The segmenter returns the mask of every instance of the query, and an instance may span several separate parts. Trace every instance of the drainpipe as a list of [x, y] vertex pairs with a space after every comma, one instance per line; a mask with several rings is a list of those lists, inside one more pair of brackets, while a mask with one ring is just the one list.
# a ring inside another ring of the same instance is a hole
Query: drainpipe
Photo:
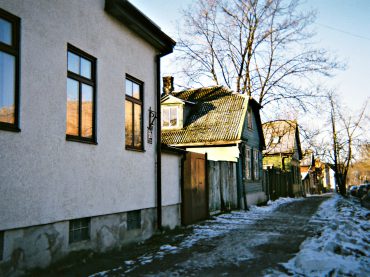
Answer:
[[161, 91], [160, 84], [161, 78], [160, 74], [161, 68], [161, 58], [169, 53], [160, 54], [156, 55], [156, 103], [157, 119], [156, 142], [157, 142], [156, 147], [156, 154], [157, 152], [156, 160], [156, 180], [157, 202], [157, 226], [158, 230], [162, 230], [162, 182], [161, 167], [162, 169], [161, 160]]
[[161, 96], [160, 83], [160, 71], [161, 67], [160, 64], [160, 60], [162, 56], [161, 54], [156, 56], [156, 103], [157, 119], [156, 142], [156, 174], [157, 208], [157, 227], [160, 231], [162, 228], [162, 194], [161, 196], [162, 191], [161, 160], [161, 105], [160, 100]]

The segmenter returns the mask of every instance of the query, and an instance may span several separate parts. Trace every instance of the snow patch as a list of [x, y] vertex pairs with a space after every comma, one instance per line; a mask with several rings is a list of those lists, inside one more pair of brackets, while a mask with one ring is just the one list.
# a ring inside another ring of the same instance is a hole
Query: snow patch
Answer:
[[296, 256], [283, 265], [292, 275], [316, 276], [336, 276], [340, 275], [353, 276], [370, 276], [370, 254], [369, 245], [370, 241], [369, 236], [370, 225], [369, 220], [369, 212], [357, 204], [351, 201], [336, 195], [321, 205], [317, 213], [312, 219], [315, 223], [320, 223], [322, 227], [317, 231], [317, 235], [304, 241], [300, 246], [300, 250]]

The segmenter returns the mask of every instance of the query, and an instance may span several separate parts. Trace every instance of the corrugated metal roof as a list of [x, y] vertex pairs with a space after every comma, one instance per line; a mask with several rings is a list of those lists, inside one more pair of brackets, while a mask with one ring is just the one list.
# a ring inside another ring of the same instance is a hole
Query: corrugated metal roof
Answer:
[[201, 143], [207, 144], [208, 143], [234, 141], [238, 140], [240, 135], [240, 126], [244, 121], [245, 110], [247, 98], [243, 96], [236, 94], [229, 90], [220, 86], [212, 87], [188, 90], [177, 92], [173, 92], [172, 95], [178, 98], [195, 103], [191, 108], [189, 115], [185, 121], [182, 129], [174, 130], [162, 130], [162, 143], [170, 145]]
[[276, 121], [273, 121], [262, 124], [266, 145], [266, 150], [263, 152], [266, 154], [289, 153], [293, 153], [296, 140], [297, 122], [289, 120], [280, 120]]

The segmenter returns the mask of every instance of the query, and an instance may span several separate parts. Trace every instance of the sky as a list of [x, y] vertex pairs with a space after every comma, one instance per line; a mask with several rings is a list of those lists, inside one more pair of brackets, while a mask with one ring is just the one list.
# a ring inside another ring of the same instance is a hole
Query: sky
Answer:
[[[303, 8], [312, 9], [317, 10], [317, 19], [313, 26], [317, 34], [314, 40], [318, 47], [322, 47], [329, 50], [347, 65], [347, 69], [343, 71], [337, 72], [335, 76], [329, 79], [318, 79], [317, 83], [324, 83], [327, 87], [336, 91], [339, 95], [343, 103], [347, 105], [351, 110], [359, 110], [366, 100], [370, 98], [370, 0], [308, 0], [304, 3]], [[176, 26], [181, 23], [181, 10], [187, 8], [194, 0], [183, 0], [179, 1], [163, 0], [129, 0], [138, 8], [159, 26], [163, 31], [176, 40], [177, 34], [177, 30]], [[165, 69], [170, 67], [169, 62], [171, 57], [163, 57], [162, 69], [164, 73], [170, 73]]]

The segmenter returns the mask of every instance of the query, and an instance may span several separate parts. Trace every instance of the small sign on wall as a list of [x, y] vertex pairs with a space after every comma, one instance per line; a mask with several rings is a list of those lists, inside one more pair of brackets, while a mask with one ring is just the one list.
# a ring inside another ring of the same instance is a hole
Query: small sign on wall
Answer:
[[152, 129], [149, 129], [148, 127], [147, 136], [147, 143], [152, 144]]

